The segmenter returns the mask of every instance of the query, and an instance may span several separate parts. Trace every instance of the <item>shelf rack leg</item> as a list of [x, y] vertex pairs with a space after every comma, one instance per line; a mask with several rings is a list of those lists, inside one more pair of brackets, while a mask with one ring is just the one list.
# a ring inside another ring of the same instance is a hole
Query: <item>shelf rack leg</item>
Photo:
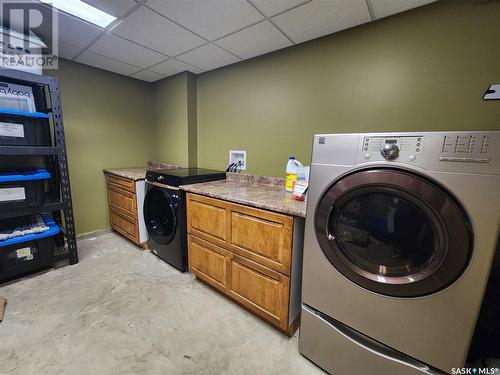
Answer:
[[61, 197], [64, 203], [64, 218], [68, 248], [69, 263], [73, 265], [78, 263], [78, 257], [74, 219], [70, 186], [65, 138], [62, 114], [62, 108], [58, 80], [52, 77], [50, 81], [49, 87], [54, 127], [54, 132], [55, 144], [59, 151], [58, 153], [57, 160], [59, 166], [61, 193]]

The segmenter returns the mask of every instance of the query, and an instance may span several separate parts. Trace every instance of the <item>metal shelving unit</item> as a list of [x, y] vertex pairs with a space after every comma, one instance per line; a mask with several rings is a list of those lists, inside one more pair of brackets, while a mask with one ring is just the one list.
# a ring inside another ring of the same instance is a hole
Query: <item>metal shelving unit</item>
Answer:
[[[67, 259], [71, 265], [78, 263], [78, 257], [75, 228], [68, 168], [67, 155], [60, 94], [58, 81], [55, 77], [43, 76], [7, 69], [0, 69], [0, 81], [29, 86], [33, 88], [34, 95], [38, 97], [44, 111], [35, 113], [32, 117], [45, 118], [49, 120], [51, 145], [47, 147], [15, 146], [0, 146], [0, 157], [22, 156], [43, 158], [47, 170], [51, 173], [52, 177], [49, 181], [49, 191], [42, 206], [31, 208], [12, 209], [5, 212], [0, 212], [0, 219], [35, 214], [43, 212], [51, 213], [54, 219], [61, 229], [60, 238], [56, 241], [58, 245], [53, 256], [47, 262], [46, 266], [61, 260]], [[14, 111], [0, 110], [0, 120], [3, 115], [27, 115]]]
[[[0, 155], [19, 155], [17, 156], [26, 155], [58, 155], [60, 150], [56, 147], [40, 147], [18, 146], [0, 146]], [[1, 80], [1, 75], [0, 78]], [[0, 117], [1, 119], [1, 114]]]

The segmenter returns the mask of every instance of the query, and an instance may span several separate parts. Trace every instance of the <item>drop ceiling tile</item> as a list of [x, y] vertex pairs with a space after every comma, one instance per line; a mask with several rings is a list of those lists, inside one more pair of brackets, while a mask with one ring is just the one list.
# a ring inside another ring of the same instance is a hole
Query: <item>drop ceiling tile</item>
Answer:
[[132, 0], [83, 0], [84, 2], [89, 4], [117, 18], [121, 17], [130, 10], [138, 4], [136, 1]]
[[72, 60], [76, 55], [82, 51], [82, 48], [63, 43], [60, 42], [58, 46], [58, 56], [63, 58], [65, 59]]
[[154, 72], [148, 70], [144, 70], [144, 71], [139, 72], [132, 75], [131, 77], [145, 81], [150, 82], [154, 82], [162, 79], [165, 78], [164, 76]]
[[155, 72], [166, 76], [170, 76], [181, 72], [188, 71], [197, 74], [201, 73], [203, 71], [185, 63], [174, 59], [170, 59], [166, 61], [152, 67], [148, 69]]
[[90, 47], [89, 51], [97, 53], [104, 56], [116, 59], [129, 64], [145, 68], [165, 60], [165, 56], [115, 35], [107, 32], [106, 35], [101, 38]]
[[120, 74], [127, 75], [131, 75], [142, 69], [137, 67], [101, 56], [88, 51], [86, 51], [75, 60], [81, 63], [99, 68]]
[[374, 13], [376, 18], [381, 18], [398, 13], [414, 8], [435, 2], [437, 0], [407, 0], [403, 1], [385, 0], [371, 0], [372, 5]]
[[103, 29], [85, 22], [77, 19], [74, 17], [58, 12], [58, 38], [60, 42], [78, 47], [85, 48], [103, 32]]
[[245, 27], [264, 18], [250, 3], [245, 0], [181, 0], [149, 0], [147, 3], [148, 6], [210, 41]]
[[260, 55], [292, 45], [292, 43], [273, 25], [268, 20], [255, 25], [221, 39], [215, 43], [242, 58], [245, 59]]
[[208, 44], [186, 53], [177, 57], [180, 60], [204, 70], [210, 70], [227, 65], [240, 61], [239, 59], [228, 52], [212, 44]]
[[302, 42], [325, 35], [349, 28], [371, 21], [370, 15], [366, 0], [313, 0], [313, 1], [278, 15], [272, 18], [280, 28], [284, 32], [295, 42]]
[[113, 33], [140, 44], [170, 56], [176, 55], [194, 48], [206, 42], [197, 36], [145, 7], [141, 7], [133, 13], [112, 30]]
[[299, 5], [310, 0], [250, 0], [256, 6], [268, 16], [272, 16]]

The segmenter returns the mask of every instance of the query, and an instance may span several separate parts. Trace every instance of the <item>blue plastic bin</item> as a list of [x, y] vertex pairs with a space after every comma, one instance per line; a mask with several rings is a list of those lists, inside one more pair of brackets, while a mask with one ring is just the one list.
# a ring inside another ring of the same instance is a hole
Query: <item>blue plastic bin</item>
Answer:
[[[54, 237], [60, 233], [59, 227], [48, 214], [42, 214], [42, 217], [49, 230], [38, 234], [33, 234], [0, 241], [0, 280], [6, 279], [44, 267], [50, 264], [53, 257], [54, 257], [55, 241]], [[3, 230], [11, 223], [13, 228], [18, 227], [20, 218], [8, 219], [0, 220], [0, 226]]]
[[25, 207], [36, 207], [44, 204], [45, 186], [45, 181], [51, 177], [50, 173], [43, 169], [38, 169], [19, 171], [10, 171], [0, 172], [0, 210]]
[[17, 110], [4, 108], [0, 108], [0, 145], [9, 146], [50, 146], [49, 115], [45, 113], [35, 112], [25, 112]]

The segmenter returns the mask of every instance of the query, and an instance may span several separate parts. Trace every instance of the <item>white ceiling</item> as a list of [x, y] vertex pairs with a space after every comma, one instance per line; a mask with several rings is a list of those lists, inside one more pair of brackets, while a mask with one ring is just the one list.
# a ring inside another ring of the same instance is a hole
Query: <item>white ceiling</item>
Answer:
[[67, 14], [59, 13], [59, 53], [61, 57], [149, 82], [153, 82], [186, 70], [197, 74], [293, 45], [437, 1], [433, 0], [83, 0], [88, 3], [119, 18], [104, 30]]

